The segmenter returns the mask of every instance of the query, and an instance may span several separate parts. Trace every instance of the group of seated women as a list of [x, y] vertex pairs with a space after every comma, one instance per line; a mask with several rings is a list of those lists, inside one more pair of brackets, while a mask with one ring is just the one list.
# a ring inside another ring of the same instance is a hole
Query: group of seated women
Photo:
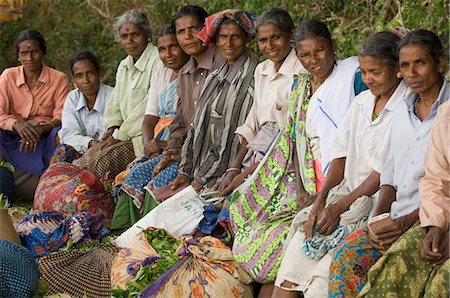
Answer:
[[[69, 83], [63, 74], [43, 64], [46, 49], [43, 35], [32, 29], [22, 31], [16, 43], [16, 53], [22, 66], [6, 69], [0, 77], [0, 161], [34, 175], [42, 175], [35, 196], [34, 207], [39, 211], [57, 210], [67, 214], [86, 209], [103, 214], [114, 230], [127, 229], [165, 200], [188, 186], [198, 193], [225, 197], [234, 260], [258, 284], [259, 297], [448, 297], [450, 263], [448, 234], [450, 218], [448, 129], [450, 86], [444, 76], [446, 69], [443, 47], [438, 37], [428, 30], [414, 30], [401, 37], [388, 31], [374, 33], [359, 47], [358, 56], [337, 60], [335, 54], [338, 48], [325, 24], [317, 20], [303, 20], [297, 28], [288, 12], [279, 8], [270, 8], [257, 17], [250, 12], [230, 9], [209, 15], [200, 6], [188, 5], [178, 10], [170, 24], [165, 25], [156, 36], [156, 46], [152, 44], [150, 24], [144, 13], [132, 9], [119, 17], [115, 26], [118, 39], [128, 56], [118, 65], [115, 88], [101, 83], [101, 67], [95, 55], [87, 51], [75, 53], [68, 62], [76, 89], [69, 92]], [[251, 57], [250, 44], [255, 36], [260, 52], [268, 59], [258, 63]], [[2, 184], [0, 191], [13, 198], [13, 184]], [[94, 195], [102, 196], [106, 208], [92, 202]], [[114, 192], [108, 193], [101, 184], [112, 184]], [[66, 190], [55, 191], [64, 183]]]

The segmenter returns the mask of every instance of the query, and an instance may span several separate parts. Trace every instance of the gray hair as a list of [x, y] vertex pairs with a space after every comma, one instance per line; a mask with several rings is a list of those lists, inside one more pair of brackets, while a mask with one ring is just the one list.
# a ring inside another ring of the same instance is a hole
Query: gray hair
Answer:
[[288, 12], [283, 9], [279, 8], [269, 8], [260, 15], [257, 19], [255, 23], [256, 33], [257, 33], [260, 26], [268, 24], [272, 24], [282, 31], [286, 33], [291, 34], [295, 28], [294, 22]]
[[376, 58], [381, 60], [387, 65], [394, 68], [398, 66], [398, 44], [401, 38], [392, 32], [383, 31], [374, 34], [365, 41], [360, 47], [358, 53], [359, 57], [364, 57], [368, 56]]
[[295, 31], [293, 35], [293, 43], [295, 48], [297, 48], [299, 42], [309, 38], [316, 37], [323, 38], [332, 48], [333, 44], [333, 40], [326, 24], [316, 19], [311, 20], [307, 20], [303, 21], [300, 25]]
[[117, 39], [119, 36], [119, 32], [122, 26], [127, 23], [131, 23], [137, 26], [138, 26], [144, 31], [148, 38], [151, 38], [151, 34], [152, 34], [149, 21], [147, 17], [143, 12], [133, 9], [127, 11], [119, 17], [118, 16], [117, 20], [114, 25], [115, 31], [116, 29]]

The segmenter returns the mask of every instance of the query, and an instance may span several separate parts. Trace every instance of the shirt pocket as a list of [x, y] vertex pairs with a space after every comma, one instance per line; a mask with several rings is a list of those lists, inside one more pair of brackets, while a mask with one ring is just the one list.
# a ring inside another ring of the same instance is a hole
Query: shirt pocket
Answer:
[[134, 88], [136, 89], [132, 89], [130, 93], [130, 107], [131, 109], [135, 108], [139, 105], [144, 101], [146, 101], [147, 91], [147, 89], [145, 88]]
[[263, 113], [266, 113], [270, 115], [269, 121], [274, 122], [277, 124], [279, 129], [281, 129], [288, 119], [288, 110], [287, 106], [282, 106], [276, 103], [275, 102], [270, 111], [263, 111]]
[[211, 110], [209, 122], [210, 121], [209, 125], [212, 132], [212, 142], [216, 143], [214, 142], [221, 140], [223, 132], [223, 128], [224, 128], [222, 124], [223, 115], [220, 115], [216, 110], [212, 111]]
[[34, 104], [38, 111], [37, 114], [43, 116], [52, 116], [53, 112], [55, 108], [55, 104], [56, 98], [52, 97], [47, 97], [49, 98], [46, 98], [42, 101], [36, 101]]

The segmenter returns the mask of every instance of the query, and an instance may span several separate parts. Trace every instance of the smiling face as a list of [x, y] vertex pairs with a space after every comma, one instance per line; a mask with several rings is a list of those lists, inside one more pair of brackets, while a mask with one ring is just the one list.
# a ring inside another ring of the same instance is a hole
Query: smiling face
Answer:
[[169, 68], [177, 71], [186, 63], [189, 58], [189, 56], [185, 54], [179, 45], [175, 36], [171, 34], [167, 34], [158, 38], [157, 43], [157, 47], [159, 52], [159, 56], [165, 66]]
[[91, 61], [84, 59], [86, 60], [80, 60], [74, 63], [72, 67], [73, 77], [73, 81], [76, 87], [84, 94], [86, 98], [91, 97], [95, 97], [98, 93], [100, 81], [100, 76], [98, 71], [94, 65]]
[[119, 34], [120, 42], [123, 48], [125, 49], [126, 53], [134, 58], [134, 61], [137, 61], [145, 49], [148, 43], [148, 38], [149, 38], [145, 32], [141, 27], [136, 25], [132, 23], [125, 23], [120, 27]]
[[387, 64], [381, 59], [375, 57], [369, 56], [360, 56], [359, 61], [362, 77], [363, 82], [367, 85], [370, 90], [372, 94], [378, 97], [380, 96], [389, 98], [394, 92], [399, 80], [396, 76], [398, 69], [397, 67], [393, 67]]
[[426, 93], [432, 89], [439, 88], [441, 77], [440, 71], [443, 71], [443, 65], [444, 63], [442, 57], [439, 62], [439, 63], [435, 61], [431, 54], [429, 49], [427, 46], [420, 44], [411, 44], [401, 48], [399, 55], [399, 63], [400, 71], [407, 84], [415, 93], [422, 94]]
[[23, 66], [26, 71], [35, 72], [40, 70], [42, 66], [43, 58], [44, 55], [41, 49], [40, 49], [38, 41], [34, 40], [26, 40], [19, 43], [18, 48], [18, 58], [20, 62]]
[[334, 44], [332, 44], [323, 37], [312, 36], [300, 41], [296, 44], [297, 55], [301, 63], [305, 68], [314, 77], [320, 80], [320, 81], [324, 81], [331, 73], [333, 69], [335, 61], [334, 56]]
[[257, 30], [257, 38], [258, 46], [261, 52], [269, 59], [275, 63], [276, 70], [280, 70], [279, 69], [291, 50], [291, 47], [289, 42], [290, 38], [290, 34], [281, 30], [273, 24], [268, 23], [260, 26]]
[[234, 22], [228, 22], [228, 23], [221, 25], [219, 31], [217, 35], [217, 39], [216, 44], [223, 56], [227, 61], [230, 65], [234, 64], [243, 53], [246, 48], [246, 44], [247, 40], [246, 34], [240, 26]]
[[199, 55], [205, 51], [206, 47], [202, 45], [202, 41], [197, 37], [197, 35], [204, 25], [199, 21], [197, 17], [192, 15], [186, 15], [176, 19], [175, 24], [176, 36], [178, 43], [183, 50], [186, 54], [194, 56]]

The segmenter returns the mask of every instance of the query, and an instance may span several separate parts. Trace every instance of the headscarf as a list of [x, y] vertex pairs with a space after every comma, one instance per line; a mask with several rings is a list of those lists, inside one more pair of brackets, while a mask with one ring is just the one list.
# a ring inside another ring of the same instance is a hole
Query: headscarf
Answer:
[[215, 45], [215, 40], [216, 32], [221, 23], [226, 19], [230, 19], [239, 25], [245, 32], [251, 36], [255, 35], [254, 34], [254, 23], [256, 19], [256, 15], [248, 12], [239, 10], [231, 9], [227, 9], [214, 14], [209, 16], [205, 20], [205, 25], [202, 29], [197, 35], [199, 39], [203, 41], [203, 45], [207, 46], [211, 46]]

